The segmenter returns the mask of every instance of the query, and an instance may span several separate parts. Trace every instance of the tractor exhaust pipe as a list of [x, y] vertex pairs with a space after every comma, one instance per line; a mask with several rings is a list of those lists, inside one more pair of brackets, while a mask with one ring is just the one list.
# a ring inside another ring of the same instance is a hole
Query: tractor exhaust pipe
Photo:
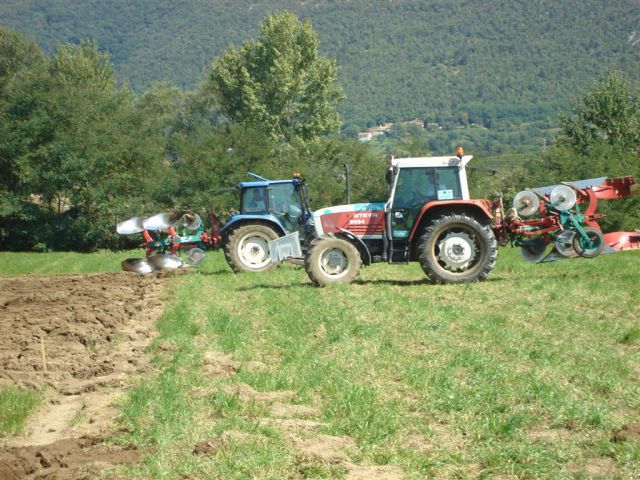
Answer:
[[350, 197], [350, 171], [349, 166], [345, 163], [343, 163], [345, 170], [346, 191], [346, 203], [347, 205], [351, 204]]

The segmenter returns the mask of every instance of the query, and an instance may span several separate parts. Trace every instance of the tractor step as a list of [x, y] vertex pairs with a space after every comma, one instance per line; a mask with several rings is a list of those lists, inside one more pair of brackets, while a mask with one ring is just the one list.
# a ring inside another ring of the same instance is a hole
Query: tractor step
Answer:
[[301, 265], [302, 267], [305, 263], [304, 257], [288, 257], [285, 261], [292, 264], [297, 265]]
[[410, 246], [407, 242], [400, 248], [395, 248], [391, 247], [390, 252], [389, 259], [389, 263], [398, 264], [405, 264], [409, 262], [410, 252]]

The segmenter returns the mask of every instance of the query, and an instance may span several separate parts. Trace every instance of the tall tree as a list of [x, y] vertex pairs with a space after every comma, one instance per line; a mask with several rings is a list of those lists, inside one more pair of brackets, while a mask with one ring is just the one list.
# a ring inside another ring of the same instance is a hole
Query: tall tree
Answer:
[[239, 50], [232, 48], [215, 60], [204, 85], [204, 90], [213, 93], [221, 110], [230, 122], [247, 124], [265, 131], [279, 140], [291, 141], [296, 138], [306, 140], [339, 130], [340, 121], [334, 105], [343, 98], [342, 90], [336, 83], [337, 67], [334, 61], [321, 57], [318, 53], [318, 37], [309, 21], [301, 22], [294, 14], [286, 12], [276, 15], [268, 16], [260, 26], [260, 33], [257, 40], [245, 42]]
[[[48, 60], [38, 47], [18, 33], [0, 28], [0, 172], [0, 244], [4, 245], [3, 239], [20, 236], [15, 231], [11, 232], [11, 225], [32, 223], [37, 207], [28, 201], [32, 192], [28, 178], [34, 172], [30, 156], [33, 150], [46, 143], [50, 135], [50, 125], [46, 118], [34, 113], [43, 111], [47, 96], [46, 84], [48, 64]], [[20, 232], [26, 230], [19, 227]]]
[[581, 153], [586, 153], [591, 146], [602, 144], [614, 145], [640, 153], [640, 96], [634, 91], [625, 75], [619, 72], [612, 72], [601, 79], [587, 92], [577, 102], [572, 116], [561, 115], [560, 123], [566, 139], [572, 147]]
[[115, 245], [118, 239], [114, 231], [115, 221], [149, 203], [148, 192], [156, 174], [163, 168], [163, 142], [151, 143], [142, 140], [154, 126], [148, 120], [148, 110], [136, 105], [132, 92], [117, 87], [109, 59], [90, 43], [83, 43], [78, 46], [61, 45], [51, 60], [26, 69], [2, 90], [0, 137], [0, 161], [4, 171], [0, 215], [4, 229], [0, 234], [0, 242], [4, 248], [44, 248], [84, 250]]

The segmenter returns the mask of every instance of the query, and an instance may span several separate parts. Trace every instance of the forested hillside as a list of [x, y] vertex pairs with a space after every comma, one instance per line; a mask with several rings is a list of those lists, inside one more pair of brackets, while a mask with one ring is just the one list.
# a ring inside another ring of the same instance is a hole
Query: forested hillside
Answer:
[[[352, 200], [359, 201], [385, 198], [385, 155], [414, 156], [451, 153], [455, 145], [463, 144], [475, 156], [474, 167], [493, 167], [500, 171], [492, 177], [473, 171], [469, 180], [474, 197], [482, 197], [501, 192], [508, 199], [522, 188], [590, 177], [632, 175], [640, 179], [640, 92], [636, 75], [606, 70], [587, 86], [570, 93], [566, 113], [550, 118], [509, 123], [538, 107], [541, 117], [546, 111], [530, 98], [532, 91], [514, 89], [510, 94], [520, 99], [511, 103], [488, 103], [480, 124], [464, 106], [451, 91], [441, 97], [457, 120], [445, 117], [423, 129], [420, 122], [407, 122], [374, 142], [363, 143], [340, 133], [339, 107], [344, 96], [336, 62], [319, 51], [321, 41], [312, 24], [289, 12], [267, 16], [260, 24], [259, 32], [237, 48], [227, 47], [202, 73], [197, 86], [187, 89], [159, 81], [136, 93], [119, 81], [112, 59], [92, 42], [60, 43], [51, 54], [17, 31], [0, 27], [0, 182], [0, 249], [79, 250], [124, 246], [113, 227], [119, 219], [170, 209], [223, 212], [238, 206], [236, 197], [224, 194], [250, 170], [272, 178], [284, 178], [295, 170], [313, 180], [313, 208], [344, 201], [343, 172], [346, 163], [352, 171]], [[615, 229], [627, 225], [636, 229], [640, 221], [637, 201], [612, 209], [606, 226]], [[633, 56], [634, 35], [618, 53]], [[423, 102], [438, 100], [434, 85], [433, 95], [421, 95]], [[389, 98], [400, 98], [390, 85]], [[508, 105], [511, 118], [499, 106]], [[508, 92], [505, 88], [502, 102], [507, 102]], [[501, 73], [508, 80], [509, 67]], [[21, 25], [32, 25], [26, 17]], [[411, 51], [422, 52], [415, 44]]]
[[4, 0], [0, 5], [0, 26], [14, 28], [36, 40], [50, 54], [58, 42], [78, 43], [83, 37], [96, 41], [100, 50], [110, 53], [118, 79], [141, 93], [154, 81], [167, 80], [182, 88], [194, 88], [215, 55], [221, 54], [231, 43], [237, 44], [256, 35], [258, 23], [268, 13], [286, 9], [311, 20], [319, 35], [321, 52], [337, 60], [346, 99], [339, 108], [348, 129], [381, 121], [420, 117], [431, 121], [464, 124], [478, 123], [490, 128], [510, 123], [541, 120], [555, 116], [558, 108], [572, 104], [575, 94], [612, 69], [620, 69], [636, 79], [640, 66], [640, 11], [637, 1], [566, 0], [558, 1], [531, 0], [514, 2], [445, 0], [441, 1], [405, 0], [382, 2], [363, 1], [227, 0], [197, 0], [179, 3], [171, 0], [141, 0], [134, 2], [87, 0]]

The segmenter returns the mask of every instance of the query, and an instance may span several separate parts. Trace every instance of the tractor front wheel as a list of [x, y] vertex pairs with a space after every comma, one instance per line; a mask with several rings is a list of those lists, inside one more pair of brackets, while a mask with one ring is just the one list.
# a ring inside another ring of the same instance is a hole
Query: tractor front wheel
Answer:
[[305, 268], [309, 277], [315, 285], [322, 287], [332, 283], [350, 283], [357, 277], [360, 271], [362, 263], [361, 257], [359, 252], [355, 246], [346, 240], [334, 237], [325, 237], [314, 241], [311, 246], [305, 257]]
[[224, 246], [225, 257], [229, 265], [236, 273], [253, 272], [264, 272], [272, 270], [278, 265], [270, 261], [268, 242], [279, 238], [278, 233], [271, 228], [265, 225], [258, 224], [256, 225], [246, 225], [235, 229], [230, 233]]
[[497, 256], [497, 243], [494, 233], [489, 225], [483, 225], [472, 217], [462, 214], [443, 215], [433, 220], [425, 230], [419, 244], [419, 259], [423, 270], [432, 282], [441, 284], [480, 281], [486, 279], [495, 265]]

